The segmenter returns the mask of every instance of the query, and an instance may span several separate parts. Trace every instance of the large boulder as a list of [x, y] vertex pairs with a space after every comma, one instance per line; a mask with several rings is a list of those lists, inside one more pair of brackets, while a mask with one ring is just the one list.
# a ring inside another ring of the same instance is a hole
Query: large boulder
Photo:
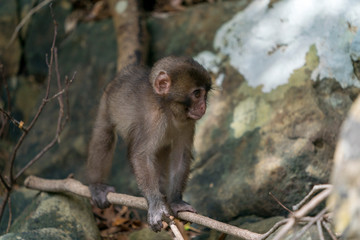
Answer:
[[[312, 5], [305, 5], [298, 6], [294, 0], [281, 1], [271, 5], [269, 1], [262, 0], [251, 3], [245, 10], [240, 12], [219, 29], [214, 39], [214, 50], [201, 52], [197, 57], [214, 75], [216, 86], [210, 98], [208, 112], [198, 125], [195, 145], [196, 156], [192, 174], [185, 196], [201, 213], [224, 220], [229, 220], [241, 215], [254, 214], [261, 216], [272, 216], [279, 213], [285, 213], [281, 206], [269, 195], [269, 191], [286, 206], [290, 206], [303, 198], [313, 185], [328, 182], [332, 166], [334, 149], [340, 125], [359, 91], [360, 83], [354, 71], [354, 64], [357, 60], [359, 45], [356, 32], [341, 23], [348, 21], [351, 26], [360, 26], [360, 20], [354, 16], [360, 12], [359, 4], [354, 0], [344, 5], [341, 11], [335, 11], [337, 4], [329, 5], [324, 1], [318, 1]], [[299, 15], [294, 15], [291, 10], [296, 8]]]
[[[39, 193], [36, 191], [24, 189], [21, 189], [17, 192], [13, 193], [13, 199], [18, 200], [19, 198], [25, 200], [20, 205], [23, 209], [10, 227], [10, 233], [4, 235], [0, 237], [1, 240], [26, 238], [27, 239], [41, 239], [45, 240], [58, 239], [74, 239], [93, 240], [100, 239], [99, 232], [91, 211], [91, 207], [89, 201], [81, 197], [70, 194], [55, 194]], [[30, 204], [25, 205], [24, 202], [31, 200]]]

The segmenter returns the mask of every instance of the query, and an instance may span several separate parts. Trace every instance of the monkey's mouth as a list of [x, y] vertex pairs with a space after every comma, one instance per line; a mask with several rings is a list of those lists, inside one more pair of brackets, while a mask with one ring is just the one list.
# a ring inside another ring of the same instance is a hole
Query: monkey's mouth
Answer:
[[202, 114], [200, 114], [194, 113], [190, 111], [189, 110], [187, 114], [188, 118], [195, 120], [197, 120], [202, 119], [200, 118], [204, 115]]

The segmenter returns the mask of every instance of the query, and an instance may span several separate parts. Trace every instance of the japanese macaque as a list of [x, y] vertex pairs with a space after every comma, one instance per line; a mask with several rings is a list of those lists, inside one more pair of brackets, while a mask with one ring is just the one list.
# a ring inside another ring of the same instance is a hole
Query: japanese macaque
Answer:
[[186, 211], [195, 212], [194, 208], [182, 200], [182, 194], [185, 188], [192, 158], [192, 153], [195, 124], [205, 113], [207, 105], [207, 96], [211, 86], [211, 78], [207, 71], [197, 62], [191, 58], [181, 57], [167, 57], [157, 61], [151, 70], [136, 66], [127, 67], [107, 86], [101, 99], [89, 147], [88, 166], [89, 185], [93, 200], [98, 207], [105, 208], [110, 205], [106, 197], [109, 192], [115, 192], [114, 188], [105, 184], [107, 176], [110, 170], [118, 132], [127, 145], [128, 157], [136, 177], [138, 186], [148, 203], [148, 223], [155, 232], [160, 231], [162, 227], [162, 219], [171, 215], [177, 216], [177, 212]]

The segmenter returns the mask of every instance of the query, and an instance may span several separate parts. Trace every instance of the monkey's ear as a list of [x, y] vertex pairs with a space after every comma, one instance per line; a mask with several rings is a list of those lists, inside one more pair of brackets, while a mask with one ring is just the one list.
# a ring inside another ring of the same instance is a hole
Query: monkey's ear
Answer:
[[156, 93], [160, 95], [164, 95], [168, 93], [170, 91], [171, 81], [170, 77], [164, 70], [160, 71], [156, 78], [154, 82], [154, 89]]

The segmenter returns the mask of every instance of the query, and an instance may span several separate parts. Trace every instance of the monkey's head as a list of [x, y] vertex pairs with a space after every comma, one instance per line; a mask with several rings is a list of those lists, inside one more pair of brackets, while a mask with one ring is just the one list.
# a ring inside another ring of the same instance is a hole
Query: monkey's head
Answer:
[[205, 114], [207, 103], [207, 95], [211, 88], [211, 78], [208, 72], [197, 62], [191, 58], [183, 57], [166, 57], [155, 63], [150, 75], [150, 81], [154, 91], [166, 104], [177, 120], [183, 120], [187, 119], [191, 120], [198, 120]]

